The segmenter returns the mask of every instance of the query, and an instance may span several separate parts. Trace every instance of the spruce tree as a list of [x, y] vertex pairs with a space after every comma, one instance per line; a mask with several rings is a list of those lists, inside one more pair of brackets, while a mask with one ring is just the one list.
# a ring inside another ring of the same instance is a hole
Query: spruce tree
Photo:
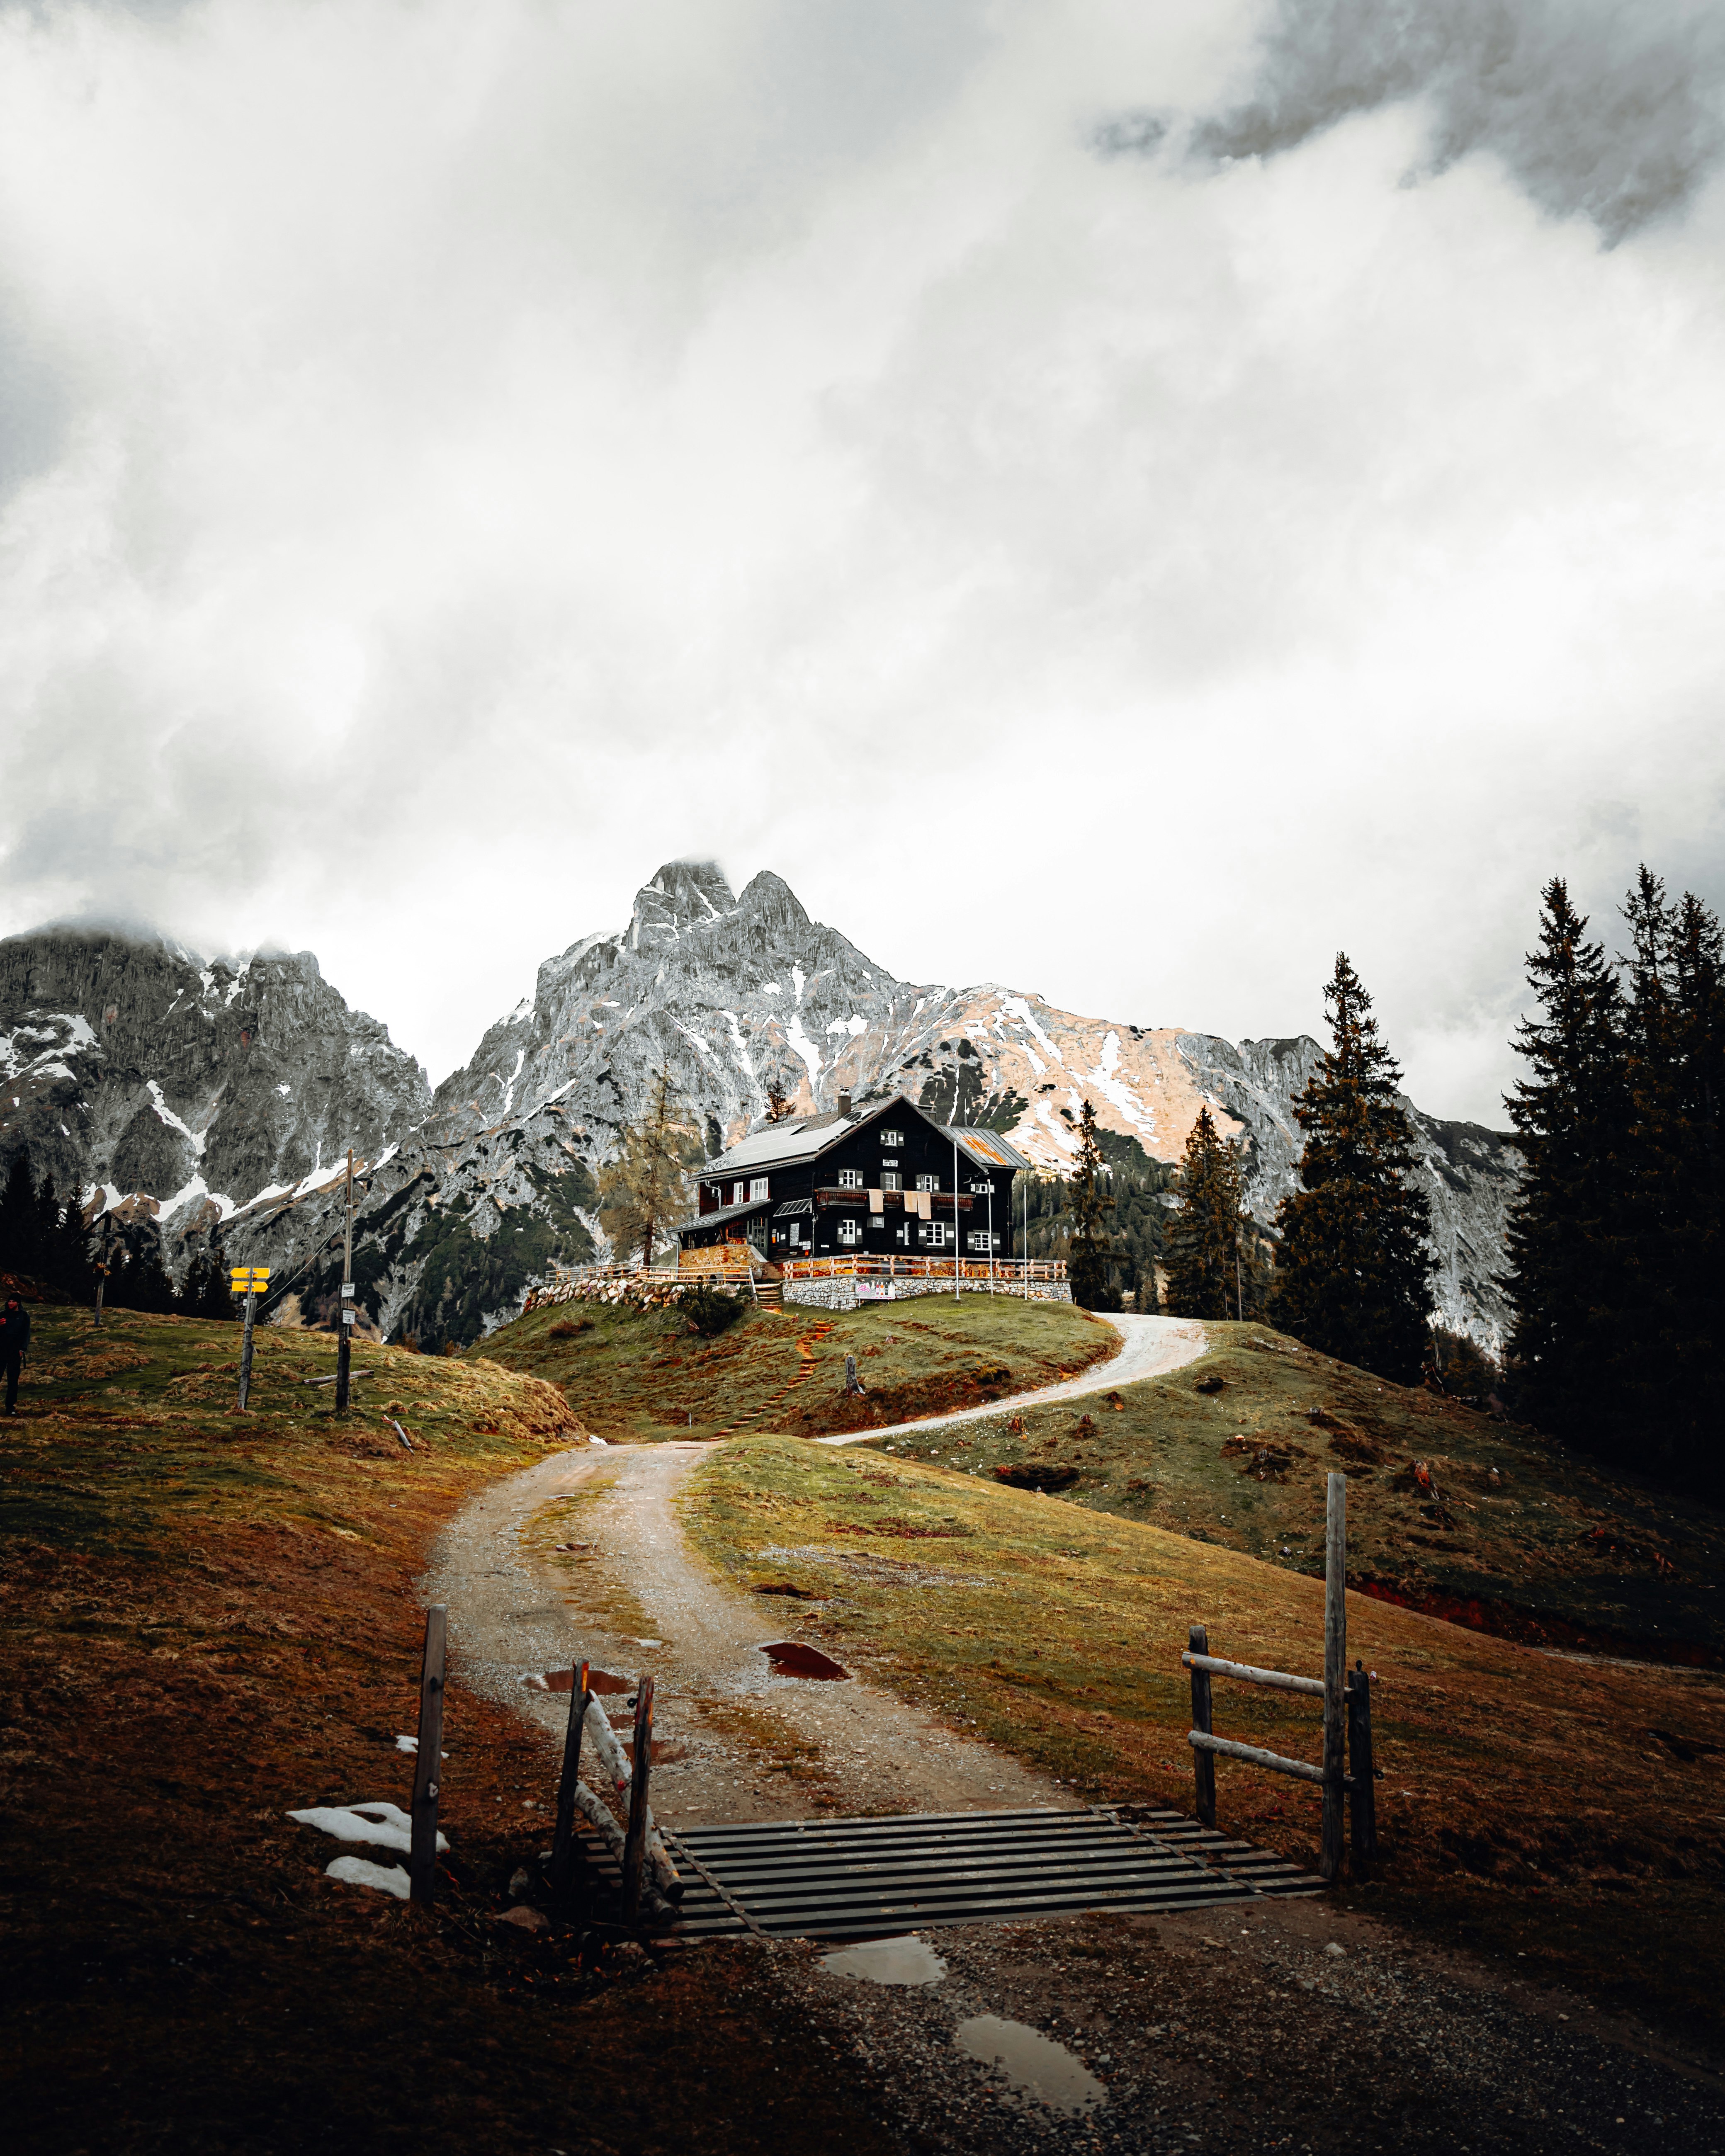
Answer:
[[39, 1256], [40, 1218], [27, 1147], [21, 1147], [10, 1163], [3, 1189], [0, 1191], [0, 1270], [33, 1277]]
[[1596, 1365], [1620, 1287], [1616, 1155], [1628, 1129], [1630, 1104], [1622, 1045], [1622, 999], [1615, 973], [1570, 902], [1564, 881], [1553, 878], [1543, 892], [1539, 943], [1526, 961], [1539, 1012], [1519, 1024], [1513, 1045], [1530, 1069], [1505, 1100], [1524, 1167], [1505, 1239], [1512, 1269], [1503, 1283], [1513, 1314], [1509, 1344], [1518, 1411], [1546, 1429], [1583, 1444], [1608, 1446], [1615, 1419]]
[[1420, 1380], [1430, 1306], [1430, 1203], [1411, 1178], [1417, 1162], [1412, 1127], [1398, 1099], [1401, 1073], [1379, 1036], [1370, 999], [1344, 953], [1338, 953], [1332, 978], [1324, 989], [1332, 1045], [1294, 1106], [1306, 1141], [1298, 1168], [1299, 1187], [1281, 1202], [1276, 1219], [1281, 1237], [1275, 1311], [1276, 1323], [1319, 1351], [1405, 1384]]
[[1077, 1171], [1070, 1183], [1072, 1226], [1070, 1240], [1069, 1275], [1073, 1301], [1080, 1307], [1091, 1310], [1117, 1309], [1118, 1300], [1108, 1286], [1108, 1260], [1115, 1255], [1105, 1232], [1106, 1218], [1113, 1210], [1114, 1199], [1107, 1189], [1093, 1104], [1087, 1097], [1083, 1102], [1080, 1118]]
[[1202, 1106], [1186, 1143], [1182, 1163], [1182, 1204], [1167, 1229], [1165, 1269], [1168, 1276], [1168, 1308], [1173, 1314], [1219, 1320], [1234, 1315], [1242, 1194], [1240, 1151], [1220, 1137], [1207, 1105]]
[[1597, 1322], [1589, 1358], [1595, 1404], [1589, 1442], [1686, 1484], [1717, 1486], [1723, 1477], [1712, 1437], [1719, 1353], [1721, 1288], [1718, 1189], [1717, 1074], [1721, 1052], [1719, 925], [1692, 895], [1677, 908], [1667, 903], [1662, 884], [1644, 865], [1623, 908], [1631, 947], [1620, 963], [1625, 989], [1619, 1027], [1627, 1115], [1614, 1156], [1611, 1304], [1608, 1322]]

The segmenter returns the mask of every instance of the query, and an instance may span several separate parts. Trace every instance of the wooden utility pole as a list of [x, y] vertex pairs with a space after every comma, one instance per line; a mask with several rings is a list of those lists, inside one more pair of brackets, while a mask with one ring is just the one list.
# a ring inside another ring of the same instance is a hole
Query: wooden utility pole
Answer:
[[351, 1347], [355, 1316], [353, 1285], [352, 1276], [353, 1194], [353, 1152], [350, 1147], [347, 1156], [346, 1209], [343, 1267], [341, 1297], [335, 1412], [341, 1415], [349, 1411]]
[[571, 1899], [570, 1889], [578, 1861], [574, 1837], [576, 1791], [579, 1779], [582, 1738], [592, 1697], [589, 1664], [583, 1661], [572, 1669], [572, 1695], [556, 1808], [551, 1877], [553, 1906], [561, 1914]]
[[1343, 1861], [1345, 1758], [1348, 1722], [1345, 1587], [1346, 1548], [1346, 1476], [1332, 1471], [1327, 1477], [1323, 1778], [1321, 1876], [1327, 1881], [1338, 1877]]

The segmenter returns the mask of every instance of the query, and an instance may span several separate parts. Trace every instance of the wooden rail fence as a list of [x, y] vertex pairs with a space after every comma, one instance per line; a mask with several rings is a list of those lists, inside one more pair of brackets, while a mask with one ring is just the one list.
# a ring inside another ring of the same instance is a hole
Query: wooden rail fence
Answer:
[[[1345, 1594], [1346, 1545], [1346, 1477], [1331, 1471], [1327, 1481], [1324, 1677], [1317, 1679], [1232, 1661], [1210, 1654], [1207, 1626], [1193, 1625], [1181, 1662], [1191, 1671], [1192, 1728], [1197, 1819], [1209, 1829], [1216, 1825], [1215, 1759], [1220, 1757], [1319, 1784], [1323, 1791], [1320, 1876], [1332, 1881], [1340, 1874], [1343, 1856], [1344, 1797], [1348, 1802], [1352, 1870], [1363, 1876], [1377, 1847], [1370, 1693], [1373, 1676], [1358, 1663], [1348, 1669]], [[1316, 1764], [1214, 1734], [1212, 1684], [1214, 1676], [1319, 1698], [1323, 1701], [1322, 1763]]]

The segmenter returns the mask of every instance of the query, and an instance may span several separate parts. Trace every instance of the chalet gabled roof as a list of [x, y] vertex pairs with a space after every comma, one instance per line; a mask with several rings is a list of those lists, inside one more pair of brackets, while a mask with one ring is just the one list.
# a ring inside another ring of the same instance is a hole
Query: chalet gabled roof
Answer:
[[847, 1116], [834, 1111], [817, 1116], [787, 1119], [747, 1136], [698, 1171], [702, 1177], [715, 1178], [809, 1163], [854, 1132], [897, 1111], [908, 1111], [958, 1147], [979, 1165], [1027, 1171], [1031, 1164], [997, 1133], [988, 1129], [940, 1126], [906, 1095], [902, 1093]]

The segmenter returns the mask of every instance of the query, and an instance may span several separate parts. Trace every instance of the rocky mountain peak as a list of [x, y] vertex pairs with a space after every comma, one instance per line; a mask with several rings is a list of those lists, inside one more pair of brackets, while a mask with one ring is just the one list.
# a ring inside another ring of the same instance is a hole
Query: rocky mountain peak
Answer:
[[734, 911], [738, 902], [716, 863], [677, 861], [665, 864], [635, 895], [629, 926], [624, 937], [626, 947], [637, 952], [663, 947], [691, 929], [701, 927]]

